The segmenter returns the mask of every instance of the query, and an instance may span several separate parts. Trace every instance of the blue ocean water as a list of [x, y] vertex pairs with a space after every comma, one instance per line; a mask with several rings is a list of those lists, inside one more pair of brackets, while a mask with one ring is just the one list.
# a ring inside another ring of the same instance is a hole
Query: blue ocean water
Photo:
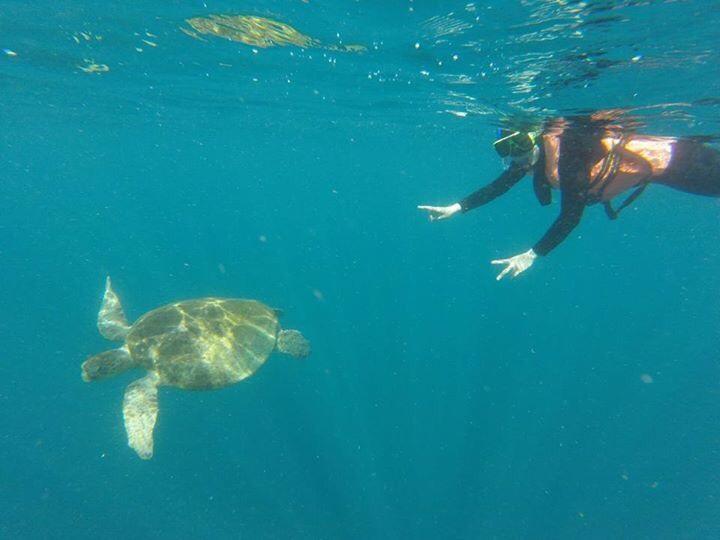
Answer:
[[[496, 281], [491, 260], [530, 248], [554, 219], [560, 205], [538, 207], [528, 180], [486, 207], [446, 222], [429, 223], [416, 204], [449, 204], [497, 176], [503, 165], [491, 149], [497, 123], [509, 115], [538, 119], [590, 109], [630, 108], [649, 134], [720, 135], [720, 55], [716, 47], [720, 11], [713, 1], [364, 1], [157, 1], [118, 3], [3, 0], [0, 16], [1, 265], [0, 310], [0, 538], [499, 539], [720, 538], [720, 303], [719, 202], [653, 186], [615, 222], [593, 207], [564, 244], [515, 280]], [[106, 275], [110, 275], [130, 320], [172, 300], [209, 296], [256, 298], [283, 309], [283, 325], [301, 330], [313, 342], [313, 355], [302, 361], [275, 354], [254, 377], [227, 389], [203, 393], [160, 388], [154, 459], [142, 462], [126, 444], [121, 407], [124, 386], [142, 375], [136, 371], [89, 385], [80, 379], [80, 363], [111, 346], [94, 326]], [[195, 39], [179, 30], [188, 18], [213, 14], [254, 15], [282, 21], [326, 44], [362, 44], [363, 54], [291, 46], [263, 48], [209, 36]]]

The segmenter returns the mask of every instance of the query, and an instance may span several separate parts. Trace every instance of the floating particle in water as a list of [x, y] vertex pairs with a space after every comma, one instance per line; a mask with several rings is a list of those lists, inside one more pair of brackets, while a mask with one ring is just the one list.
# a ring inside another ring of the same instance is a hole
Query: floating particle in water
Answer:
[[76, 66], [86, 73], [104, 73], [110, 71], [110, 67], [105, 64], [101, 64], [97, 63], [93, 60], [88, 59], [84, 59], [85, 64]]
[[267, 237], [264, 235], [260, 235], [258, 238], [259, 241], [263, 243], [266, 243], [267, 241]]
[[649, 487], [652, 489], [656, 489], [659, 485], [659, 482], [657, 481], [655, 481], [651, 483]]
[[654, 382], [654, 381], [653, 377], [649, 374], [645, 373], [640, 376], [641, 381], [646, 384], [650, 384]]
[[11, 49], [5, 48], [1, 50], [3, 51], [3, 53], [11, 57], [16, 57], [17, 55], [17, 53]]
[[88, 32], [80, 31], [82, 32], [76, 32], [71, 36], [74, 41], [79, 44], [83, 40], [88, 42], [91, 41], [102, 41], [104, 36], [100, 35], [92, 34]]
[[312, 292], [313, 295], [316, 299], [317, 300], [321, 302], [325, 300], [324, 295], [321, 291], [317, 289], [313, 289]]
[[629, 475], [625, 472], [624, 471], [621, 475], [621, 478], [626, 481], [629, 480]]
[[222, 274], [226, 274], [226, 269], [223, 263], [218, 263], [218, 271]]

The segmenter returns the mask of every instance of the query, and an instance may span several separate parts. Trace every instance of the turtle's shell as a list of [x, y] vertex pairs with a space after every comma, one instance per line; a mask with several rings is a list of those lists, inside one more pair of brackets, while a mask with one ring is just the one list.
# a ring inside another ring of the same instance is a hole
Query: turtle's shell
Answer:
[[155, 309], [141, 317], [132, 327], [128, 334], [126, 342], [131, 356], [140, 364], [148, 369], [157, 371], [163, 384], [189, 389], [210, 389], [230, 385], [250, 376], [261, 367], [275, 347], [279, 326], [276, 312], [258, 301], [237, 299], [204, 298], [175, 303]]

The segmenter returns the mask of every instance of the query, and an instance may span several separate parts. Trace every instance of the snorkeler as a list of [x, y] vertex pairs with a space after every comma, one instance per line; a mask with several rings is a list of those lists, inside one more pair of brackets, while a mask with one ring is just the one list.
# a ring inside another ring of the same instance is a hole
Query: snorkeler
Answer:
[[[532, 170], [534, 190], [537, 198], [542, 206], [551, 204], [551, 188], [559, 189], [561, 194], [560, 214], [542, 238], [529, 251], [504, 259], [493, 260], [491, 264], [506, 265], [496, 279], [500, 280], [510, 273], [514, 277], [528, 269], [537, 257], [546, 255], [563, 241], [578, 224], [586, 206], [602, 202], [610, 219], [615, 219], [620, 211], [635, 201], [650, 183], [663, 184], [685, 192], [707, 196], [720, 196], [720, 151], [705, 145], [700, 139], [646, 136], [631, 132], [609, 122], [607, 117], [598, 116], [551, 120], [540, 131], [499, 129], [500, 138], [494, 142], [495, 151], [509, 162], [508, 168], [494, 181], [450, 206], [417, 206], [428, 212], [431, 221], [447, 219], [458, 213], [464, 213], [488, 203], [506, 192]], [[629, 190], [633, 190], [615, 210], [611, 204], [611, 199]]]

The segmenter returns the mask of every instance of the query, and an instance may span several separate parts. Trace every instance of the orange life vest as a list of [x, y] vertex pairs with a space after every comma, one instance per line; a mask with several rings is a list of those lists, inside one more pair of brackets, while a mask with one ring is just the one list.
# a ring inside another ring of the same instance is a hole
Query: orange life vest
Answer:
[[[666, 170], [672, 156], [672, 146], [676, 139], [668, 137], [655, 137], [639, 135], [618, 136], [617, 134], [609, 134], [601, 139], [605, 152], [602, 158], [591, 167], [588, 192], [590, 204], [603, 202], [610, 217], [614, 219], [618, 214], [610, 205], [611, 199], [632, 188], [637, 188], [621, 206], [622, 209], [636, 199], [647, 185]], [[552, 187], [559, 188], [559, 176], [558, 169], [561, 139], [561, 131], [556, 131], [542, 135], [545, 152], [545, 173], [547, 180]]]

